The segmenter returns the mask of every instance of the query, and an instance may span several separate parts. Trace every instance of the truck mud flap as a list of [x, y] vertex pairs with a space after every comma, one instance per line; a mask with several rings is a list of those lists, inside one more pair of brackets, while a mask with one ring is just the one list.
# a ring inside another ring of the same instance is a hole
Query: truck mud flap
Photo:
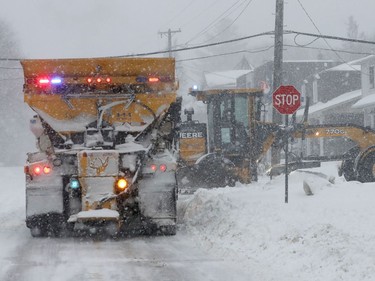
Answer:
[[140, 212], [145, 218], [149, 219], [158, 226], [173, 225], [175, 224], [177, 215], [176, 210], [177, 193], [175, 176], [174, 171], [170, 173], [165, 173], [159, 177], [151, 177], [143, 178], [139, 183], [139, 190], [138, 195]]

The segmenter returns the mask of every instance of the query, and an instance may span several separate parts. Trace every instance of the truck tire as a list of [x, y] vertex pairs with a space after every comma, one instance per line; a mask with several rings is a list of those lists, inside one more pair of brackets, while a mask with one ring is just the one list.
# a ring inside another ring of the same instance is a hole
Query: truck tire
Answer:
[[358, 180], [361, 182], [375, 182], [375, 150], [374, 150], [361, 159], [359, 164], [358, 165]]

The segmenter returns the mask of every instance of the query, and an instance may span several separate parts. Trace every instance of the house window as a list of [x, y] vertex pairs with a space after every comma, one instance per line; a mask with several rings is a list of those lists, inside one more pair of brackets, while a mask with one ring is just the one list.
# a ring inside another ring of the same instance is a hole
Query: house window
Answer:
[[374, 70], [374, 66], [370, 66], [369, 69], [369, 85], [370, 89], [373, 89], [375, 86], [375, 80], [374, 73], [375, 75]]

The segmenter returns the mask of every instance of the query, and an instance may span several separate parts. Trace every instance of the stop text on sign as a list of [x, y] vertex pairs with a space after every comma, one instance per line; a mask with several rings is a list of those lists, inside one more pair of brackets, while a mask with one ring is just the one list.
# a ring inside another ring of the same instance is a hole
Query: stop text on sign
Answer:
[[291, 106], [296, 104], [299, 100], [300, 99], [298, 95], [294, 94], [280, 94], [275, 96], [275, 105], [280, 106], [286, 105]]

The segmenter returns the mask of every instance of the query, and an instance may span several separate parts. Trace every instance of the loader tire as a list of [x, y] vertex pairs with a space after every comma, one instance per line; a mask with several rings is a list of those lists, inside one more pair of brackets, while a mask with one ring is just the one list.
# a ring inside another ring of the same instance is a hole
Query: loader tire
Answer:
[[43, 237], [47, 236], [47, 231], [44, 229], [40, 227], [36, 226], [31, 228], [30, 229], [30, 233], [32, 237]]
[[361, 163], [358, 166], [358, 180], [361, 182], [375, 182], [375, 151], [371, 151], [373, 152], [368, 153], [365, 157], [361, 159]]
[[354, 168], [355, 160], [353, 159], [347, 159], [342, 162], [341, 169], [343, 175], [346, 181], [353, 181], [357, 179], [356, 172], [355, 174]]
[[167, 225], [163, 226], [160, 226], [158, 230], [158, 234], [160, 234], [164, 236], [171, 236], [176, 235], [177, 229], [176, 225]]

